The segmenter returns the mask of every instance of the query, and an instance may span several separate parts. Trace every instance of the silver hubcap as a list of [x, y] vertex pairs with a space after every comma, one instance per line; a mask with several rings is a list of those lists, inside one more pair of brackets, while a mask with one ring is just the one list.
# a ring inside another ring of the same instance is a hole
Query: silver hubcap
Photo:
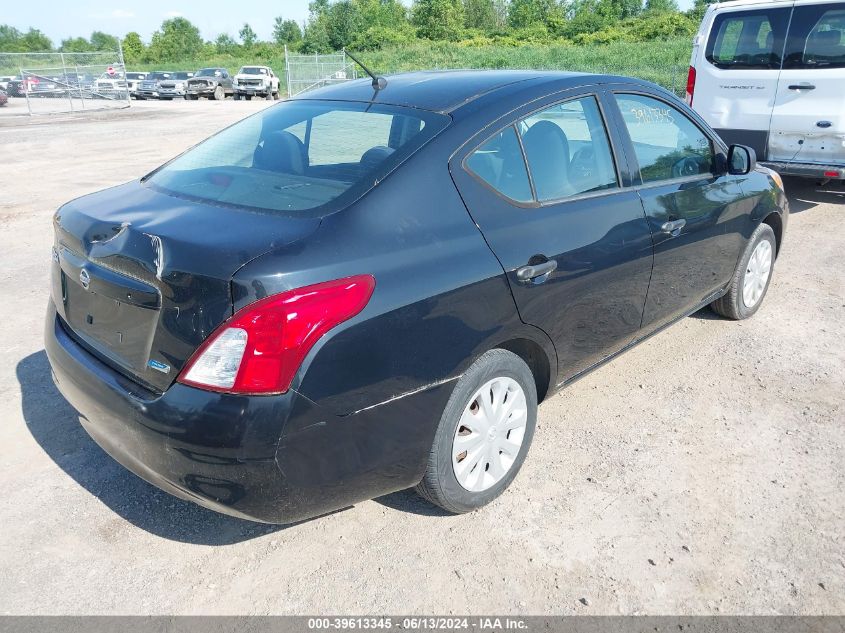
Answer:
[[771, 243], [767, 240], [762, 240], [755, 248], [748, 262], [743, 283], [743, 300], [746, 307], [750, 308], [755, 306], [760, 300], [765, 289], [771, 272], [773, 255]]
[[503, 478], [513, 466], [523, 442], [527, 421], [527, 405], [524, 391], [516, 381], [507, 377], [499, 377], [486, 382], [470, 399], [457, 426], [452, 449], [452, 465], [457, 480], [464, 489], [476, 492], [487, 490]]

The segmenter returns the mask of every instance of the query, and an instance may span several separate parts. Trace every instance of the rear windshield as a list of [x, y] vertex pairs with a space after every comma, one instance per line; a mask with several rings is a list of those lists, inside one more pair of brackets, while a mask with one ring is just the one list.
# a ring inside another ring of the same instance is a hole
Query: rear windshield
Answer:
[[277, 105], [237, 123], [193, 148], [144, 179], [149, 185], [164, 192], [203, 201], [297, 215], [321, 215], [344, 207], [359, 197], [448, 124], [448, 116], [414, 109], [368, 103], [295, 100]]

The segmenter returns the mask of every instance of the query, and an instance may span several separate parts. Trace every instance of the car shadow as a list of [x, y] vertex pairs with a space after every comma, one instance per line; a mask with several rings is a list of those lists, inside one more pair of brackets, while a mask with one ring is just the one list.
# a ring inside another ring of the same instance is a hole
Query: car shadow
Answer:
[[16, 372], [22, 395], [22, 413], [29, 431], [44, 451], [63, 471], [115, 513], [139, 528], [165, 539], [187, 543], [216, 546], [234, 544], [299, 525], [268, 525], [226, 516], [172, 496], [154, 487], [121, 466], [103, 451], [87, 434], [78, 421], [79, 415], [64, 399], [52, 381], [50, 367], [45, 353], [42, 349], [18, 362]]
[[845, 183], [832, 181], [824, 185], [819, 185], [812, 179], [784, 177], [784, 185], [789, 202], [790, 213], [794, 214], [815, 208], [821, 204], [845, 204]]
[[430, 517], [444, 517], [453, 515], [445, 510], [427, 501], [414, 492], [412, 489], [405, 489], [373, 499], [373, 501], [389, 508], [407, 513]]

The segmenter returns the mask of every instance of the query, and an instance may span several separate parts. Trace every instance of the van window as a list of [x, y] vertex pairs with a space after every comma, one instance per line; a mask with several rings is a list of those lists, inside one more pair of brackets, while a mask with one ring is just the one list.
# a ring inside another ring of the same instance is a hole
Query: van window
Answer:
[[845, 68], [845, 2], [836, 4], [808, 5], [795, 7], [792, 19], [784, 64], [784, 68], [799, 69]]
[[713, 173], [713, 148], [709, 137], [681, 112], [664, 102], [643, 95], [617, 94], [616, 99], [631, 138], [636, 158], [638, 162], [643, 183], [677, 179]]
[[584, 193], [617, 187], [617, 180], [607, 134], [596, 100], [592, 96], [561, 103], [529, 116], [521, 122], [522, 142], [539, 201], [555, 200]]
[[765, 69], [779, 69], [790, 9], [786, 8], [773, 9], [719, 13], [715, 18], [705, 50], [705, 58], [712, 64], [722, 69], [748, 68]]
[[521, 202], [531, 202], [533, 198], [524, 160], [517, 135], [513, 126], [509, 126], [489, 139], [474, 151], [466, 160], [466, 167], [476, 176], [502, 195], [513, 200]]

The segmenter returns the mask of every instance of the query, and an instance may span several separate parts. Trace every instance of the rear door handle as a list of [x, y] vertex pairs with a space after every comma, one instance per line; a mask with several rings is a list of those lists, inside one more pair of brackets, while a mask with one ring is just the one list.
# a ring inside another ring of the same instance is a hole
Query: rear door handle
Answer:
[[556, 260], [549, 260], [538, 264], [522, 266], [516, 270], [516, 275], [518, 280], [524, 282], [531, 282], [540, 283], [547, 279], [537, 279], [545, 276], [546, 278], [556, 269], [558, 264]]
[[788, 90], [814, 90], [816, 86], [809, 84], [794, 84], [788, 86]]
[[679, 219], [672, 221], [668, 221], [662, 224], [660, 228], [662, 232], [669, 234], [674, 237], [677, 237], [686, 223], [686, 219]]

